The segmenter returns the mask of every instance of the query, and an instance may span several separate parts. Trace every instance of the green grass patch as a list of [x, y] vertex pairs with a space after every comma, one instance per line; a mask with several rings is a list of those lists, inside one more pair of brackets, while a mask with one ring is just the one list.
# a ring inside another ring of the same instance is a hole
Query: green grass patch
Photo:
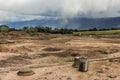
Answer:
[[68, 62], [72, 62], [73, 60], [73, 58], [71, 57], [62, 58], [60, 57], [51, 56], [44, 58], [44, 59], [39, 61], [40, 64], [53, 64], [57, 63], [62, 64]]
[[79, 35], [77, 34], [84, 35], [109, 35], [116, 34], [120, 34], [120, 30], [108, 30], [106, 31], [86, 31], [76, 32], [72, 33], [75, 35], [75, 34]]

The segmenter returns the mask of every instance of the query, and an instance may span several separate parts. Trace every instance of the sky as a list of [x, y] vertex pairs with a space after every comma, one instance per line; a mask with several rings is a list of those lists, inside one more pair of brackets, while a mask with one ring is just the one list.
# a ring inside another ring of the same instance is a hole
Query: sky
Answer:
[[110, 17], [120, 17], [120, 0], [0, 0], [0, 22], [7, 22], [22, 21], [38, 19], [49, 18], [69, 17], [84, 17], [93, 18]]

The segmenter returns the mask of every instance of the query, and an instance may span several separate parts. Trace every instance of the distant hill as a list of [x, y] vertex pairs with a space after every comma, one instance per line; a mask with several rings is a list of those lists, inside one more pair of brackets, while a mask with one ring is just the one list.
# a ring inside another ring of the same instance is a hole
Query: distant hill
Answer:
[[27, 26], [36, 26], [40, 25], [43, 26], [47, 26], [57, 28], [65, 28], [80, 29], [86, 29], [93, 28], [95, 27], [99, 29], [106, 28], [113, 28], [111, 27], [115, 28], [118, 27], [116, 28], [120, 28], [120, 17], [114, 17], [110, 18], [61, 18], [55, 19], [51, 18], [51, 19], [46, 18], [48, 19], [34, 20], [29, 21], [13, 22], [8, 22], [3, 24], [13, 27], [19, 28]]

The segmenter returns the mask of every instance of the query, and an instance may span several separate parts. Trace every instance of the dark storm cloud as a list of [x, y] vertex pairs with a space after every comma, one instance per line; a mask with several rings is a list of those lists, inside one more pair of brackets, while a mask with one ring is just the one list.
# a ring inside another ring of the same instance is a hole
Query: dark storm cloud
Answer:
[[120, 0], [6, 0], [0, 0], [0, 21], [10, 21], [23, 20], [27, 20], [36, 19], [45, 18], [46, 16], [50, 16], [55, 17], [53, 16], [66, 17], [72, 17], [76, 16], [85, 17], [116, 17], [120, 16]]

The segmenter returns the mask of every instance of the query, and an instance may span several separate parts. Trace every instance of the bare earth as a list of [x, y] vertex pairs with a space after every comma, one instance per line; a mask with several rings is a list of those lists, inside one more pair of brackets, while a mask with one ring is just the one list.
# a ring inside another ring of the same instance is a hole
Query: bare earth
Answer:
[[[73, 58], [77, 56], [85, 56], [89, 58], [90, 59], [116, 57], [120, 57], [120, 38], [118, 37], [112, 37], [106, 36], [108, 37], [100, 36], [76, 36], [68, 35], [52, 34], [48, 34], [40, 33], [36, 35], [32, 36], [26, 33], [22, 32], [10, 32], [12, 33], [0, 34], [0, 70], [5, 69], [2, 71], [0, 71], [0, 80], [120, 80], [120, 59], [111, 62], [108, 60], [104, 61], [100, 61], [90, 62], [89, 65], [89, 71], [87, 72], [82, 72], [78, 71], [78, 68], [73, 68], [72, 66], [73, 62]], [[26, 66], [29, 65], [40, 65], [42, 66], [33, 67], [32, 69], [35, 73], [34, 75], [30, 76], [18, 76], [17, 74], [18, 70], [6, 70], [9, 68], [15, 67], [14, 68]], [[112, 53], [108, 54], [104, 54], [104, 50], [105, 51], [108, 50]], [[8, 36], [3, 36], [6, 35]], [[56, 64], [58, 65], [53, 65]], [[49, 66], [52, 65], [54, 66]]]

